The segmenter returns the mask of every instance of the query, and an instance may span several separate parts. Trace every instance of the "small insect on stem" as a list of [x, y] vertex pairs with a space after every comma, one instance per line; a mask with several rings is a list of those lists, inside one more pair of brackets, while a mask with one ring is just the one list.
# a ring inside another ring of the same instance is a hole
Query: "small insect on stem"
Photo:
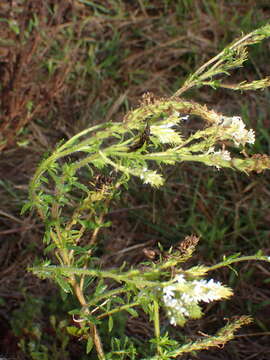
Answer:
[[149, 142], [150, 132], [150, 126], [148, 122], [143, 132], [140, 137], [135, 143], [130, 146], [128, 152], [133, 152], [141, 148], [144, 144]]

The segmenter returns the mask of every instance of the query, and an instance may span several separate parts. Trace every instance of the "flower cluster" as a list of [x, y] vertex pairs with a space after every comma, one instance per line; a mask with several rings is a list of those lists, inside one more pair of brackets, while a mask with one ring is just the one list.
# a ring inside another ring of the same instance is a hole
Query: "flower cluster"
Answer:
[[182, 121], [186, 121], [188, 119], [188, 115], [184, 116], [181, 117], [179, 112], [178, 111], [174, 111], [172, 115], [171, 115], [164, 121], [163, 121], [158, 125], [153, 125], [150, 127], [151, 135], [153, 135], [159, 139], [161, 143], [166, 144], [170, 144], [168, 143], [175, 144], [180, 144], [182, 143], [182, 139], [179, 133], [176, 132], [171, 128], [176, 125], [182, 120]]
[[241, 118], [242, 117], [236, 116], [230, 117], [226, 117], [222, 116], [219, 122], [219, 125], [226, 129], [226, 133], [234, 142], [236, 146], [243, 145], [247, 143], [254, 144], [255, 140], [255, 134], [253, 129], [247, 130], [245, 124]]
[[211, 156], [212, 162], [213, 160], [213, 165], [220, 169], [219, 162], [220, 161], [230, 161], [231, 159], [231, 155], [229, 151], [224, 149], [220, 149], [216, 151], [214, 147], [210, 147], [206, 154], [206, 155], [210, 154]]
[[176, 325], [177, 324], [182, 326], [186, 322], [187, 318], [200, 318], [202, 314], [198, 303], [202, 301], [205, 302], [209, 302], [232, 296], [232, 291], [228, 288], [224, 286], [219, 282], [215, 282], [212, 278], [208, 281], [204, 279], [187, 281], [183, 274], [178, 274], [171, 285], [164, 287], [163, 292], [163, 301], [172, 325]]
[[141, 179], [143, 180], [144, 184], [149, 184], [156, 187], [162, 186], [164, 181], [162, 177], [162, 176], [155, 171], [154, 170], [150, 170], [146, 167], [143, 168], [137, 171], [138, 172]]
[[230, 152], [224, 149], [221, 150], [221, 149], [217, 151], [215, 151], [214, 150], [213, 155], [216, 156], [222, 160], [229, 161], [231, 160], [231, 157]]

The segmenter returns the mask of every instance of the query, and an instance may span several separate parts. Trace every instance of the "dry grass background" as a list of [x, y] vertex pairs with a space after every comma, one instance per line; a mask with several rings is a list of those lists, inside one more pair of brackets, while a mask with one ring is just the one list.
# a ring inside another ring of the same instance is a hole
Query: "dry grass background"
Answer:
[[[53, 353], [51, 342], [54, 337], [56, 349], [63, 340], [49, 322], [49, 316], [55, 316], [59, 322], [64, 317], [63, 304], [51, 283], [38, 280], [27, 272], [26, 268], [34, 262], [36, 257], [42, 257], [42, 226], [34, 213], [22, 218], [19, 211], [27, 198], [28, 182], [45, 151], [51, 151], [59, 140], [66, 139], [87, 126], [110, 120], [121, 120], [125, 112], [136, 105], [146, 90], [162, 96], [173, 94], [188, 74], [215, 54], [236, 37], [266, 23], [270, 14], [269, 1], [169, 0], [100, 1], [68, 0], [29, 1], [11, 0], [0, 3], [0, 144], [2, 151], [0, 157], [0, 196], [1, 202], [0, 223], [0, 353], [15, 359], [31, 359], [16, 345], [20, 341], [39, 343], [41, 352], [43, 343], [50, 348], [50, 359], [78, 359], [78, 352], [83, 360], [83, 346], [79, 343], [69, 343], [67, 352]], [[259, 249], [270, 255], [269, 239], [270, 199], [269, 173], [247, 176], [225, 171], [220, 172], [197, 165], [183, 164], [180, 168], [168, 171], [168, 185], [160, 191], [141, 190], [141, 185], [134, 181], [118, 207], [112, 208], [109, 216], [114, 225], [104, 233], [101, 239], [104, 267], [107, 263], [119, 266], [124, 259], [135, 265], [144, 258], [143, 248], [155, 247], [159, 241], [166, 246], [181, 240], [190, 233], [201, 235], [201, 242], [194, 261], [212, 263], [223, 255], [236, 252], [253, 253]], [[209, 306], [206, 310], [206, 320], [190, 323], [179, 336], [194, 338], [199, 331], [213, 333], [226, 316], [251, 313], [255, 320], [253, 325], [242, 330], [238, 337], [223, 349], [193, 355], [188, 359], [265, 360], [270, 358], [269, 336], [270, 332], [269, 289], [270, 271], [262, 264], [246, 264], [238, 269], [238, 275], [227, 270], [215, 275], [236, 288], [236, 295], [229, 304]], [[241, 95], [224, 90], [214, 91], [202, 88], [187, 94], [188, 97], [228, 114], [240, 115], [257, 133], [256, 151], [269, 153], [269, 91]], [[270, 74], [269, 55], [269, 41], [252, 49], [246, 68], [234, 74], [230, 81], [259, 78]], [[127, 320], [127, 334], [142, 342], [153, 330], [147, 327], [143, 318]], [[193, 131], [190, 124], [185, 131]]]

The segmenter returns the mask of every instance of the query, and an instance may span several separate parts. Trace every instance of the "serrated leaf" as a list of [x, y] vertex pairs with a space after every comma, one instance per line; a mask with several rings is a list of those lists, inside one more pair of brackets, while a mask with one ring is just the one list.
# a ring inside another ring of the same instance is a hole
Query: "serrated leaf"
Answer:
[[70, 284], [66, 281], [68, 280], [64, 280], [62, 276], [56, 275], [55, 278], [56, 281], [61, 288], [65, 293], [69, 293], [72, 292], [72, 291]]
[[92, 161], [91, 162], [96, 168], [101, 170], [102, 169], [106, 166], [106, 165], [103, 159], [96, 159]]
[[157, 137], [161, 143], [166, 144], [181, 144], [183, 141], [180, 135], [175, 131], [169, 127], [167, 127], [169, 126], [165, 124], [163, 125], [155, 126], [151, 126], [151, 134]]

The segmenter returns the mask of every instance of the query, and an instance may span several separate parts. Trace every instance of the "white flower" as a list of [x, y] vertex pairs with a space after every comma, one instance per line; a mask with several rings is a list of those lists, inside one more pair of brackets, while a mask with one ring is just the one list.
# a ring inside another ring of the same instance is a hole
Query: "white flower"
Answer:
[[159, 125], [158, 127], [162, 129], [163, 127], [163, 129], [167, 129], [173, 127], [175, 124], [171, 122], [172, 123], [167, 123]]
[[177, 274], [175, 277], [175, 281], [179, 284], [186, 283], [186, 282], [185, 278], [183, 274]]
[[[181, 298], [177, 298], [175, 293], [177, 290], [174, 284], [168, 286], [163, 289], [163, 298], [164, 304], [167, 308], [167, 312], [170, 318], [170, 322], [172, 325], [176, 325], [177, 321], [175, 316], [180, 314], [180, 315], [188, 317], [189, 313], [186, 307], [185, 308], [185, 304]], [[184, 279], [183, 275], [178, 275], [178, 278], [177, 283], [179, 279]]]
[[201, 301], [206, 302], [208, 302], [220, 299], [222, 296], [220, 292], [220, 288], [224, 289], [220, 282], [216, 282], [212, 279], [208, 281], [201, 279], [203, 280], [196, 280], [188, 282], [189, 286], [189, 288], [185, 289], [188, 291], [181, 295], [181, 298], [185, 304], [190, 304], [193, 302], [197, 303]]
[[218, 163], [216, 165], [215, 161], [218, 162], [219, 160], [226, 161], [230, 161], [231, 159], [231, 157], [230, 152], [224, 149], [220, 149], [217, 151], [215, 151], [214, 147], [210, 147], [206, 153], [206, 155], [210, 155], [209, 154], [215, 159], [212, 160], [213, 164], [209, 164], [216, 166], [219, 170], [220, 168], [220, 167]]
[[193, 281], [193, 285], [195, 285], [193, 290], [195, 295], [194, 297], [198, 303], [200, 301], [206, 302], [210, 302], [222, 298], [222, 295], [220, 291], [221, 288], [224, 289], [220, 282], [216, 282], [212, 279], [207, 282], [206, 280], [201, 280], [197, 281], [197, 280]]
[[166, 297], [166, 299], [168, 299], [173, 298], [175, 294], [174, 293], [175, 287], [171, 285], [172, 286], [168, 286], [163, 289], [164, 297]]
[[184, 121], [188, 121], [189, 117], [189, 115], [184, 115], [186, 116], [182, 116], [180, 119]]
[[253, 129], [247, 130], [245, 124], [239, 116], [235, 116], [231, 117], [221, 117], [219, 124], [226, 129], [226, 134], [230, 136], [236, 145], [239, 146], [240, 144], [244, 145], [247, 143], [254, 144], [255, 140], [255, 133]]
[[172, 284], [163, 288], [163, 301], [170, 319], [171, 324], [176, 325], [179, 321], [180, 316], [180, 323], [184, 322], [186, 318], [193, 317], [189, 309], [190, 309], [202, 301], [206, 303], [228, 297], [232, 295], [232, 291], [228, 288], [224, 286], [219, 282], [215, 282], [212, 278], [208, 281], [204, 279], [190, 281], [186, 280], [183, 274], [177, 274]]
[[158, 187], [162, 185], [164, 181], [161, 175], [160, 175], [155, 171], [146, 169], [148, 168], [146, 167], [145, 166], [142, 170], [138, 170], [140, 171], [139, 175], [145, 184], [150, 184], [150, 185]]
[[194, 297], [192, 293], [192, 295], [185, 293], [184, 292], [181, 296], [181, 300], [182, 299], [184, 303], [188, 304], [193, 302], [196, 301], [195, 297]]
[[214, 151], [213, 155], [218, 156], [219, 156], [221, 160], [230, 161], [231, 159], [230, 152], [226, 150], [219, 150], [215, 152]]
[[251, 129], [248, 131], [247, 138], [247, 142], [253, 144], [255, 143], [255, 133], [253, 129]]
[[214, 147], [213, 147], [209, 148], [209, 149], [206, 154], [210, 154], [216, 156], [222, 160], [228, 161], [232, 159], [231, 158], [230, 152], [224, 149], [220, 149], [217, 151], [215, 151]]
[[210, 147], [206, 153], [206, 155], [211, 154], [213, 154], [215, 152], [215, 148], [214, 147]]

